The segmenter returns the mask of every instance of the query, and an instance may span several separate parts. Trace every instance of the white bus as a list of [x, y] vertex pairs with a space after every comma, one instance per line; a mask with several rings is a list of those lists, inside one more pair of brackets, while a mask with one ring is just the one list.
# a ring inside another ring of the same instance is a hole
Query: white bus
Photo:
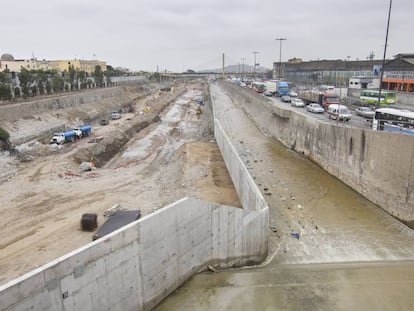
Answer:
[[375, 114], [373, 120], [373, 130], [396, 132], [407, 134], [414, 135], [414, 112], [406, 110], [400, 110], [392, 108], [380, 108], [375, 111]]

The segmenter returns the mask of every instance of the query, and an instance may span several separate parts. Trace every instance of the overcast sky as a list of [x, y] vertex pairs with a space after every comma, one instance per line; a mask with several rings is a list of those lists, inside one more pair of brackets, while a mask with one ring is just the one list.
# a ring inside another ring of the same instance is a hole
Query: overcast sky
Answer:
[[[389, 5], [389, 0], [260, 0], [119, 0], [113, 1], [91, 0], [10, 0], [2, 2], [0, 12], [0, 54], [10, 53], [17, 59], [25, 59], [34, 56], [39, 59], [100, 59], [115, 67], [121, 66], [134, 70], [156, 71], [158, 65], [160, 70], [182, 71], [188, 69], [201, 70], [221, 67], [221, 54], [226, 53], [226, 64], [244, 63], [254, 65], [254, 51], [259, 52], [256, 57], [261, 66], [271, 68], [273, 61], [279, 61], [279, 42], [275, 38], [286, 38], [282, 46], [282, 61], [298, 56], [306, 61], [320, 59], [366, 59], [372, 50], [376, 59], [381, 59], [383, 54]], [[393, 0], [387, 54], [387, 59], [399, 53], [414, 53], [414, 0]]]

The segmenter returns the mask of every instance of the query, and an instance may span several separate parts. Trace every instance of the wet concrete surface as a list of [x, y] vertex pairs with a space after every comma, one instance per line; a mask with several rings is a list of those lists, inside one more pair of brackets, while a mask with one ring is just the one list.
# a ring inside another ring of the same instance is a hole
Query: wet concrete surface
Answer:
[[310, 161], [286, 148], [272, 138], [264, 135], [264, 131], [250, 121], [243, 112], [241, 103], [236, 103], [217, 85], [211, 85], [211, 95], [216, 104], [215, 116], [219, 119], [270, 206], [269, 243], [269, 259], [260, 267], [195, 275], [154, 310], [348, 310], [352, 308], [359, 310], [412, 310], [414, 305], [414, 299], [410, 293], [414, 287], [414, 232]]
[[323, 264], [301, 265], [280, 265], [273, 267], [268, 266], [261, 268], [198, 274], [192, 278], [154, 309], [158, 311], [171, 310], [195, 310], [199, 311], [216, 310], [349, 310], [413, 310], [414, 304], [412, 293], [414, 286], [414, 265], [410, 263], [374, 263], [370, 264]]

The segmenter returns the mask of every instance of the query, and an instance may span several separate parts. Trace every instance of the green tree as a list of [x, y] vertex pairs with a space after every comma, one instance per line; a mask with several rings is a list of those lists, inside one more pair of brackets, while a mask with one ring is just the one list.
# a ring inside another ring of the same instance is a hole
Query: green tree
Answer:
[[7, 131], [0, 127], [0, 149], [10, 150], [9, 149], [11, 148], [11, 144], [9, 140], [10, 135], [9, 134]]
[[77, 71], [75, 69], [74, 65], [70, 65], [69, 67], [68, 74], [68, 82], [69, 82], [71, 86], [71, 90], [77, 89]]
[[48, 77], [46, 72], [42, 69], [37, 71], [36, 78], [37, 89], [38, 89], [40, 94], [43, 95], [45, 92], [45, 88], [48, 81]]
[[95, 66], [95, 71], [93, 72], [93, 76], [95, 80], [96, 85], [100, 87], [102, 87], [103, 86], [104, 74], [100, 65], [96, 65], [98, 66]]
[[58, 75], [54, 75], [56, 76], [53, 76], [51, 82], [52, 80], [52, 88], [54, 92], [62, 92], [64, 89], [64, 79]]
[[0, 127], [0, 139], [5, 140], [3, 141], [8, 141], [10, 136], [8, 132], [7, 131]]
[[21, 95], [21, 92], [19, 87], [15, 87], [14, 92], [15, 96], [17, 97]]
[[30, 95], [30, 89], [35, 79], [34, 75], [28, 70], [24, 68], [22, 68], [20, 73], [18, 73], [18, 77], [20, 82], [21, 89], [22, 87], [23, 96], [26, 97]]
[[3, 100], [11, 100], [12, 98], [11, 86], [11, 82], [10, 78], [8, 74], [3, 72], [0, 72], [0, 99]]
[[79, 80], [80, 84], [80, 88], [82, 89], [86, 89], [87, 87], [87, 73], [85, 71], [81, 70], [77, 71], [77, 76]]
[[107, 65], [105, 73], [105, 76], [108, 77], [119, 76], [128, 75], [129, 73], [128, 71], [121, 69], [116, 69], [112, 67], [114, 66], [108, 65]]

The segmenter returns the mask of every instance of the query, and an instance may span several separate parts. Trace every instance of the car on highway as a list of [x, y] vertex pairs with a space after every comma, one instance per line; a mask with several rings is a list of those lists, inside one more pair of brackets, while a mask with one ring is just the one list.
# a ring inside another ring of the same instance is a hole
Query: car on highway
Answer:
[[290, 103], [291, 101], [291, 97], [287, 95], [283, 95], [282, 97], [281, 95], [281, 101], [284, 102]]
[[291, 105], [295, 107], [305, 107], [305, 105], [303, 101], [301, 99], [297, 98], [292, 98], [291, 101]]
[[373, 118], [375, 111], [373, 110], [369, 107], [360, 107], [356, 109], [355, 110], [356, 114], [359, 116], [366, 118]]
[[266, 96], [270, 97], [273, 96], [272, 92], [270, 91], [265, 91], [263, 94]]
[[291, 97], [298, 97], [298, 93], [292, 90], [290, 91], [289, 91], [288, 95]]
[[327, 111], [328, 115], [328, 117], [336, 120], [345, 121], [349, 121], [351, 118], [351, 114], [347, 107], [344, 105], [334, 104], [330, 104]]
[[306, 107], [307, 111], [314, 113], [322, 113], [324, 112], [324, 108], [320, 105], [316, 103], [312, 103], [310, 104]]

